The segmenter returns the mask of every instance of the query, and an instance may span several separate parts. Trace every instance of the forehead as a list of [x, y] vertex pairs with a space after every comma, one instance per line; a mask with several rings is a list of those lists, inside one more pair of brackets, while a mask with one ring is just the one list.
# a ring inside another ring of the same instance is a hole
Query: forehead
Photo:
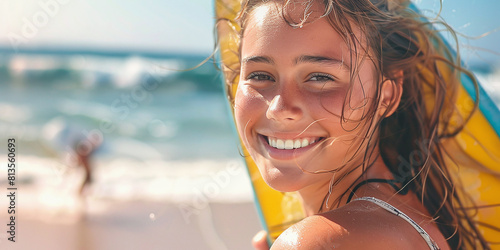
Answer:
[[[285, 54], [320, 54], [341, 59], [347, 62], [352, 52], [343, 39], [331, 25], [326, 17], [322, 17], [324, 7], [320, 4], [314, 4], [308, 8], [304, 5], [296, 4], [287, 6], [283, 11], [282, 6], [272, 2], [268, 2], [253, 9], [248, 18], [242, 38], [242, 56], [263, 53], [267, 53], [280, 55]], [[293, 27], [288, 23], [299, 23], [306, 18], [306, 23], [302, 26]], [[361, 36], [354, 25], [355, 36]]]

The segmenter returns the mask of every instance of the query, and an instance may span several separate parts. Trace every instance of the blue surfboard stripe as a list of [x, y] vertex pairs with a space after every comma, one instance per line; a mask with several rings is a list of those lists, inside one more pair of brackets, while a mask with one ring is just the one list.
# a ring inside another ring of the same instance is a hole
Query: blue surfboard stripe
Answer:
[[[479, 108], [482, 113], [488, 121], [499, 137], [500, 137], [500, 111], [488, 94], [480, 84], [479, 87]], [[475, 102], [475, 94], [476, 92], [472, 81], [466, 74], [462, 74], [461, 80], [463, 86], [468, 93]]]

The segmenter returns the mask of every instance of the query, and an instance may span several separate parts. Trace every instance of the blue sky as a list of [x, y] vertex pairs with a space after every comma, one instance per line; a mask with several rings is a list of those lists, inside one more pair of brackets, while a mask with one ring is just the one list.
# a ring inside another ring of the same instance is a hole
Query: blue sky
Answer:
[[[11, 45], [32, 47], [61, 45], [74, 47], [153, 50], [198, 53], [209, 53], [213, 46], [213, 2], [208, 0], [72, 0], [0, 0], [0, 45], [7, 46]], [[456, 30], [468, 36], [477, 36], [500, 28], [498, 13], [500, 1], [472, 0], [443, 0], [443, 16]], [[477, 40], [460, 40], [465, 47], [476, 47], [493, 50], [500, 54], [500, 30]], [[488, 53], [480, 53], [477, 57], [478, 49], [467, 49], [466, 59], [488, 62], [500, 62], [500, 55], [493, 56]], [[414, 0], [419, 7], [429, 13], [438, 10], [440, 0]]]
[[[500, 16], [499, 18], [500, 1], [484, 0], [443, 0], [443, 7], [441, 15], [458, 33], [463, 35], [459, 39], [460, 44], [464, 61], [468, 61], [484, 63], [493, 63], [500, 66]], [[439, 10], [439, 0], [413, 0], [428, 16], [432, 16], [433, 11], [436, 12]], [[476, 37], [483, 36], [479, 38]]]
[[[204, 52], [210, 51], [213, 46], [212, 41], [213, 10], [211, 1], [203, 0], [140, 0], [22, 0], [17, 1], [0, 0], [0, 45], [10, 45], [10, 39], [16, 35], [23, 37], [23, 32], [29, 36], [19, 44], [26, 46], [62, 45], [80, 47], [94, 47], [122, 49], [130, 48], [169, 51]], [[26, 27], [31, 23], [35, 28], [36, 32], [31, 32]], [[30, 33], [36, 33], [33, 37]]]

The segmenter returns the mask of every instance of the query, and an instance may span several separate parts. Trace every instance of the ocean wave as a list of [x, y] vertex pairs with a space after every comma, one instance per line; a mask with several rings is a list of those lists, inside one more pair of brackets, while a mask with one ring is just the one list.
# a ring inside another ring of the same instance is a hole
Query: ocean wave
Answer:
[[[213, 64], [206, 63], [191, 70], [186, 70], [199, 64], [202, 60], [198, 58], [187, 57], [169, 58], [150, 58], [132, 55], [124, 57], [115, 57], [96, 55], [74, 54], [53, 55], [47, 54], [24, 54], [20, 53], [6, 56], [0, 58], [0, 79], [5, 79], [7, 83], [20, 85], [52, 87], [92, 89], [97, 88], [108, 88], [123, 89], [132, 88], [153, 82], [161, 89], [180, 89], [189, 84], [193, 86], [186, 91], [221, 91], [221, 79]], [[185, 84], [180, 84], [181, 80]]]

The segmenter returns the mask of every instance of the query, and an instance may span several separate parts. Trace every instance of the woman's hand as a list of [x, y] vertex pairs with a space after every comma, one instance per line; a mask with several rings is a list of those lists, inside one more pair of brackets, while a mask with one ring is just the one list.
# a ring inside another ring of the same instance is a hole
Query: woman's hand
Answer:
[[269, 248], [267, 241], [267, 232], [263, 230], [261, 231], [260, 231], [253, 237], [252, 242], [253, 247], [257, 250], [268, 250]]

